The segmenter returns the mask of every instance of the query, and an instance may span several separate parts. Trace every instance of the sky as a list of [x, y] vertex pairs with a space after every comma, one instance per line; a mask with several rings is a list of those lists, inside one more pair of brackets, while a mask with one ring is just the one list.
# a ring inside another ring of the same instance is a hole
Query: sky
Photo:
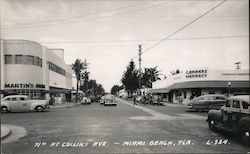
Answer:
[[182, 70], [190, 68], [204, 68], [222, 70], [231, 70], [236, 68], [235, 62], [241, 61], [241, 69], [249, 69], [249, 4], [248, 0], [228, 0], [224, 2], [223, 0], [0, 0], [1, 10], [1, 38], [6, 39], [21, 39], [35, 41], [49, 48], [64, 48], [65, 60], [67, 64], [71, 64], [77, 59], [86, 59], [89, 64], [90, 78], [94, 79], [104, 87], [108, 93], [114, 84], [121, 85], [121, 81], [122, 75], [131, 59], [133, 59], [138, 68], [138, 45], [142, 43], [142, 68], [159, 66], [158, 67], [162, 74], [168, 76], [170, 72], [177, 69]]

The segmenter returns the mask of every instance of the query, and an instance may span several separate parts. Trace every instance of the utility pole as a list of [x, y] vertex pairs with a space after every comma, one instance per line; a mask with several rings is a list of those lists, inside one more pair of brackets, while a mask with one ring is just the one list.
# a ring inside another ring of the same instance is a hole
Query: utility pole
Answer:
[[138, 48], [139, 46], [138, 52], [139, 50], [138, 56], [139, 54], [139, 95], [141, 95], [141, 57], [142, 51], [141, 53], [142, 48], [142, 44], [139, 44]]
[[[86, 93], [88, 90], [88, 81], [85, 80], [86, 79], [85, 75], [88, 75], [87, 68], [88, 70], [88, 64], [86, 59], [85, 58], [83, 65], [84, 69], [83, 67], [84, 70], [84, 81], [82, 82], [86, 82]], [[87, 78], [87, 80], [88, 80], [88, 79]]]

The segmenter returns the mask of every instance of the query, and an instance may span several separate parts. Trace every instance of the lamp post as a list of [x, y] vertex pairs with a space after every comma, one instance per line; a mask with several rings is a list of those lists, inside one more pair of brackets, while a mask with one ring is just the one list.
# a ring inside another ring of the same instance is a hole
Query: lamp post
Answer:
[[228, 85], [228, 96], [230, 96], [230, 92], [231, 82], [229, 80]]

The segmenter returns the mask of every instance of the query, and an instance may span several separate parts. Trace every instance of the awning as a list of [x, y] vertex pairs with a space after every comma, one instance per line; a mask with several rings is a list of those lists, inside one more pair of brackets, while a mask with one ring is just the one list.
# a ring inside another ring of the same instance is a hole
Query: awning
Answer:
[[[167, 88], [174, 90], [174, 89], [178, 89], [195, 88], [228, 88], [228, 81], [192, 81], [188, 82], [185, 82], [173, 84], [172, 86], [171, 86]], [[249, 88], [250, 86], [250, 82], [248, 81], [230, 81], [231, 83], [231, 88]]]
[[69, 93], [72, 91], [70, 90], [65, 90], [67, 89], [63, 90], [60, 89], [56, 90], [44, 90], [43, 93], [48, 93], [52, 94], [57, 93]]
[[168, 93], [172, 90], [167, 88], [166, 88], [163, 88], [159, 89], [153, 89], [148, 91], [147, 93]]

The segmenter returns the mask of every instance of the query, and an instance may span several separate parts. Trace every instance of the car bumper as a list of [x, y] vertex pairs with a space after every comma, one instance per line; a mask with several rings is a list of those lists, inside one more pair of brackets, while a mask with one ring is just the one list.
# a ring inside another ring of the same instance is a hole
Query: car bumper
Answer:
[[193, 106], [189, 105], [184, 106], [188, 109], [193, 109]]

